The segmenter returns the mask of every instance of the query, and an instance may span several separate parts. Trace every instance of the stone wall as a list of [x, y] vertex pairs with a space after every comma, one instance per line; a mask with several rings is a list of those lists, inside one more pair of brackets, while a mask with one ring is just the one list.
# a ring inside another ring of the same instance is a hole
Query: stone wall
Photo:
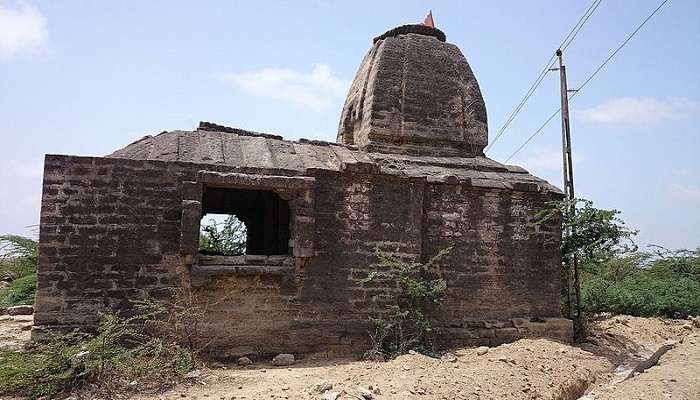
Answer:
[[55, 327], [91, 325], [98, 320], [98, 311], [129, 308], [129, 299], [147, 295], [158, 296], [163, 294], [162, 288], [177, 284], [174, 273], [178, 260], [181, 209], [180, 176], [174, 167], [161, 162], [155, 162], [47, 155], [45, 161], [40, 227], [38, 288], [34, 325]]
[[38, 330], [45, 328], [94, 325], [101, 310], [129, 311], [129, 300], [146, 296], [162, 297], [170, 293], [166, 288], [191, 287], [198, 300], [208, 308], [200, 328], [204, 339], [211, 342], [210, 350], [230, 356], [252, 352], [361, 352], [367, 344], [370, 317], [386, 316], [397, 288], [385, 281], [362, 286], [360, 280], [376, 267], [375, 247], [408, 260], [427, 260], [446, 246], [454, 248], [439, 266], [449, 287], [448, 299], [437, 315], [446, 344], [496, 344], [522, 336], [549, 336], [570, 341], [571, 322], [559, 319], [559, 232], [553, 224], [536, 233], [525, 225], [548, 197], [538, 192], [476, 188], [466, 184], [429, 183], [425, 178], [408, 178], [365, 172], [307, 171], [316, 180], [312, 192], [313, 215], [303, 217], [314, 222], [313, 257], [295, 257], [290, 269], [257, 269], [255, 273], [241, 273], [239, 269], [203, 274], [187, 265], [181, 254], [180, 235], [184, 182], [196, 181], [200, 170], [278, 175], [286, 171], [254, 170], [188, 163], [63, 156], [46, 156], [41, 218], [39, 280], [35, 322]]

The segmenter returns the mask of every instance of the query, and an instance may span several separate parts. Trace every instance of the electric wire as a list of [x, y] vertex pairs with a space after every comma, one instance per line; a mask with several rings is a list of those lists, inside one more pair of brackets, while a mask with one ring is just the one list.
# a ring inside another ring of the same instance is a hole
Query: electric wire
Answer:
[[[545, 65], [538, 76], [532, 84], [521, 101], [511, 113], [504, 124], [499, 130], [493, 140], [491, 140], [485, 151], [490, 150], [521, 111], [525, 104], [534, 93], [546, 76], [546, 75], [549, 70], [555, 63], [555, 55], [552, 55]], [[603, 0], [594, 0], [585, 12], [565, 37], [559, 47], [563, 49], [569, 46], [583, 26]]]
[[589, 8], [590, 12], [589, 13], [587, 9], [587, 16], [585, 13], [579, 21], [578, 26], [568, 42], [567, 43], [566, 38], [559, 47], [562, 51], [566, 49], [573, 41], [587, 21], [593, 14], [602, 2], [602, 0], [593, 3]]
[[[571, 102], [589, 82], [616, 56], [619, 52], [641, 29], [669, 0], [664, 0], [656, 7], [652, 13], [648, 15], [626, 39], [607, 57], [593, 73], [588, 76], [588, 77], [569, 98]], [[527, 138], [525, 142], [518, 147], [504, 162], [506, 163], [516, 155], [537, 135], [542, 131], [561, 110], [560, 106], [537, 130]]]

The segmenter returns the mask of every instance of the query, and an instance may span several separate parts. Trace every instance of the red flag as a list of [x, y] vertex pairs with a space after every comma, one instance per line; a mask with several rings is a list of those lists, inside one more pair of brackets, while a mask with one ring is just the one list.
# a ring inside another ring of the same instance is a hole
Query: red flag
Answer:
[[426, 26], [428, 26], [432, 28], [435, 28], [434, 22], [432, 14], [432, 12], [431, 10], [425, 18], [422, 24]]

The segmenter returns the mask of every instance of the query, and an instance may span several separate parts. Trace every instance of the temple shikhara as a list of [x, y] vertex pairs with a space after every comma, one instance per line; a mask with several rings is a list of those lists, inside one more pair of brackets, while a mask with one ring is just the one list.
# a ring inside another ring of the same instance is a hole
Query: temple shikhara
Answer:
[[[184, 287], [209, 306], [199, 328], [211, 351], [227, 357], [255, 352], [334, 353], [360, 353], [367, 348], [371, 318], [387, 314], [394, 303], [395, 285], [363, 285], [361, 281], [378, 265], [375, 249], [408, 261], [427, 261], [448, 246], [452, 249], [439, 263], [437, 272], [447, 283], [446, 297], [433, 317], [443, 345], [493, 345], [526, 337], [548, 337], [571, 341], [572, 322], [560, 316], [561, 227], [554, 221], [536, 229], [528, 224], [547, 201], [563, 198], [559, 189], [519, 167], [499, 163], [484, 156], [488, 138], [486, 109], [477, 80], [460, 48], [447, 42], [444, 32], [426, 25], [404, 25], [376, 37], [360, 65], [341, 112], [336, 142], [297, 140], [203, 122], [193, 131], [171, 131], [143, 138], [104, 157], [46, 155], [40, 228], [38, 284], [34, 332], [38, 335], [45, 331], [95, 326], [102, 311], [129, 313], [136, 298], [166, 298]], [[200, 225], [207, 214], [235, 215], [246, 226], [246, 252], [242, 255], [219, 255], [199, 252]]]

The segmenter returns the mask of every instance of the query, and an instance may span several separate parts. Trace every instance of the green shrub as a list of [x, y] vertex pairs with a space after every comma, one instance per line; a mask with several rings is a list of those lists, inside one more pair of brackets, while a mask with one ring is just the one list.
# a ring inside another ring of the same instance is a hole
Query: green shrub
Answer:
[[21, 304], [33, 304], [35, 295], [37, 278], [36, 274], [31, 274], [22, 277], [11, 282], [10, 286], [0, 291], [0, 309], [1, 309]]
[[700, 315], [700, 250], [693, 252], [680, 250], [675, 252], [665, 251], [656, 254], [638, 253], [629, 256], [613, 258], [604, 264], [586, 267], [582, 280], [582, 294], [583, 306], [586, 311], [594, 313], [607, 312], [617, 314], [627, 314], [637, 316], [663, 316], [671, 318], [684, 318], [691, 315]]
[[411, 349], [427, 355], [435, 355], [434, 330], [429, 315], [433, 308], [442, 303], [444, 294], [447, 288], [446, 281], [439, 276], [437, 265], [442, 258], [449, 254], [450, 248], [444, 249], [426, 263], [407, 263], [397, 257], [387, 255], [377, 248], [375, 254], [379, 260], [378, 270], [371, 272], [360, 282], [364, 285], [381, 280], [389, 287], [398, 287], [397, 304], [393, 306], [388, 318], [371, 319], [375, 327], [370, 336], [373, 348], [365, 355], [371, 358], [378, 356], [382, 358], [393, 357], [406, 353]]
[[41, 342], [33, 343], [23, 352], [0, 351], [0, 393], [8, 393], [26, 395], [32, 398], [43, 396], [53, 397], [60, 393], [67, 393], [88, 383], [92, 383], [122, 391], [124, 383], [136, 379], [157, 380], [169, 382], [196, 367], [198, 363], [197, 355], [181, 344], [171, 340], [172, 335], [165, 332], [165, 336], [146, 335], [144, 327], [148, 316], [140, 315], [129, 318], [122, 318], [112, 314], [107, 314], [102, 317], [96, 332], [90, 333], [75, 331], [64, 334], [50, 335]]
[[21, 304], [33, 304], [36, 287], [36, 275], [38, 255], [37, 254], [37, 242], [31, 239], [13, 235], [2, 235], [0, 238], [0, 279], [9, 280], [9, 286], [0, 290], [0, 309]]

